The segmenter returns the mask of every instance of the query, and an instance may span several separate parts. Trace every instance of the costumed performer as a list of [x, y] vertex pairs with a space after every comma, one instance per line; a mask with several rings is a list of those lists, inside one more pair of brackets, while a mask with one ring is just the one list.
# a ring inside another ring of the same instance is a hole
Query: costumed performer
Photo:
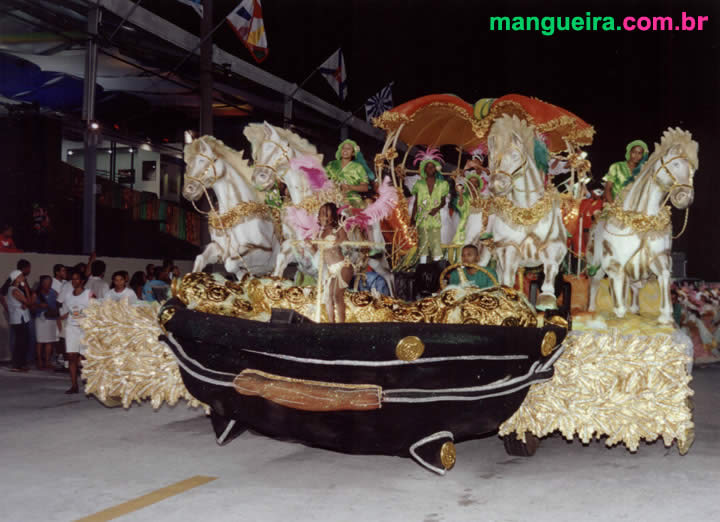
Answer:
[[454, 205], [460, 216], [458, 226], [451, 244], [458, 245], [464, 244], [466, 237], [466, 228], [468, 219], [471, 212], [471, 204], [474, 199], [484, 199], [489, 197], [489, 172], [487, 168], [483, 166], [484, 155], [484, 151], [480, 145], [472, 153], [472, 158], [466, 162], [463, 172], [463, 177], [457, 180], [455, 185], [457, 196], [454, 200]]
[[336, 159], [327, 164], [326, 171], [328, 176], [345, 195], [348, 202], [352, 207], [359, 208], [365, 207], [361, 194], [368, 191], [371, 183], [374, 179], [374, 174], [368, 166], [357, 143], [349, 138], [340, 143], [335, 154]]
[[413, 186], [411, 192], [415, 197], [411, 218], [411, 222], [415, 225], [418, 233], [418, 253], [421, 265], [427, 263], [428, 255], [432, 255], [434, 261], [442, 260], [443, 254], [441, 244], [441, 220], [438, 214], [446, 202], [450, 189], [448, 182], [444, 180], [441, 171], [441, 166], [442, 157], [438, 149], [429, 149], [416, 155], [414, 164], [420, 161], [420, 178]]
[[[479, 247], [473, 244], [468, 244], [463, 247], [461, 257], [464, 267], [459, 267], [450, 273], [450, 284], [455, 285], [460, 285], [462, 281], [460, 271], [462, 271], [468, 283], [481, 289], [496, 286], [493, 281], [484, 271], [466, 265], [478, 265], [480, 260], [481, 249], [488, 248], [483, 246]], [[492, 266], [488, 265], [483, 267], [497, 280], [497, 274], [495, 270]]]
[[641, 140], [633, 140], [626, 147], [625, 161], [616, 162], [611, 165], [606, 176], [602, 179], [606, 182], [604, 196], [606, 202], [613, 202], [621, 192], [623, 188], [632, 182], [639, 173], [643, 164], [647, 161], [649, 152], [647, 144]]
[[339, 245], [348, 239], [346, 232], [339, 222], [339, 213], [337, 207], [334, 203], [330, 202], [321, 206], [318, 212], [318, 218], [320, 229], [314, 238], [333, 242], [333, 246], [326, 246], [318, 249], [316, 245], [309, 244], [309, 248], [314, 252], [320, 249], [324, 266], [322, 283], [329, 322], [345, 322], [345, 313], [344, 292], [353, 277], [353, 269], [350, 260], [345, 258]]
[[87, 347], [82, 344], [83, 332], [80, 322], [84, 317], [84, 311], [95, 298], [91, 291], [85, 288], [87, 274], [81, 271], [75, 271], [71, 277], [72, 291], [66, 294], [62, 303], [61, 320], [67, 319], [65, 335], [66, 343], [66, 356], [68, 360], [71, 386], [65, 393], [70, 394], [78, 393], [78, 370], [81, 358]]

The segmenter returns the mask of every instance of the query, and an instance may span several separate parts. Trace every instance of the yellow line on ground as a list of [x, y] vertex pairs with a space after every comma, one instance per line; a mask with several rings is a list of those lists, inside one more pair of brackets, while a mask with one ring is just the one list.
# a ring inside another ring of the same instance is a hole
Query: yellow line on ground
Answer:
[[217, 477], [210, 477], [198, 475], [157, 490], [123, 503], [77, 520], [76, 522], [101, 522], [108, 521], [141, 509], [170, 497], [174, 496], [217, 479]]

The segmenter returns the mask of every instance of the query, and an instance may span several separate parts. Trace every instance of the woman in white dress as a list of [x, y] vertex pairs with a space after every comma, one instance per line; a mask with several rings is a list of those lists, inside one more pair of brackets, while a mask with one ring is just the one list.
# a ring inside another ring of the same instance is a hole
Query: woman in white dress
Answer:
[[36, 342], [36, 364], [38, 369], [52, 369], [51, 361], [52, 357], [53, 343], [58, 342], [58, 319], [59, 317], [57, 299], [57, 293], [52, 288], [52, 278], [46, 274], [40, 277], [33, 305], [35, 316]]
[[84, 311], [94, 298], [90, 290], [85, 290], [86, 277], [85, 273], [76, 271], [72, 274], [71, 283], [73, 290], [64, 297], [61, 320], [67, 318], [65, 335], [66, 343], [66, 357], [68, 357], [71, 386], [65, 393], [69, 394], [78, 393], [78, 369], [82, 355], [86, 349], [82, 342], [83, 332], [80, 321], [84, 316]]
[[114, 301], [120, 301], [127, 298], [128, 304], [136, 304], [138, 300], [136, 293], [127, 286], [128, 280], [128, 273], [125, 271], [118, 271], [112, 274], [112, 286], [108, 293], [104, 297], [103, 301], [113, 300]]

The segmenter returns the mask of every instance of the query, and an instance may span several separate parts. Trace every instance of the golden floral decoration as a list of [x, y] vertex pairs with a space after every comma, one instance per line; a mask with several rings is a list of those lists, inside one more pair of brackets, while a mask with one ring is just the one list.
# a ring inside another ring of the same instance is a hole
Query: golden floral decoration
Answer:
[[661, 437], [668, 448], [676, 440], [682, 454], [687, 451], [694, 435], [694, 425], [687, 399], [695, 393], [688, 386], [692, 378], [685, 369], [689, 359], [685, 345], [670, 335], [643, 336], [639, 335], [624, 336], [614, 329], [609, 332], [570, 332], [563, 343], [564, 354], [554, 365], [554, 375], [552, 380], [532, 385], [524, 402], [514, 415], [499, 427], [499, 436], [514, 434], [520, 440], [525, 440], [525, 433], [529, 432], [540, 438], [558, 430], [569, 441], [576, 435], [585, 445], [594, 438], [599, 439], [606, 437], [605, 444], [609, 447], [622, 443], [632, 452], [637, 451], [641, 439], [650, 442]]
[[190, 395], [183, 383], [175, 357], [169, 348], [157, 338], [164, 333], [158, 320], [159, 304], [129, 305], [126, 299], [119, 302], [109, 301], [92, 303], [85, 311], [85, 316], [81, 321], [84, 333], [84, 343], [87, 347], [82, 375], [85, 382], [85, 393], [94, 395], [105, 404], [121, 403], [127, 409], [135, 401], [150, 400], [153, 408], [157, 409], [165, 403], [172, 406], [182, 399], [187, 401], [189, 407], [207, 407]]

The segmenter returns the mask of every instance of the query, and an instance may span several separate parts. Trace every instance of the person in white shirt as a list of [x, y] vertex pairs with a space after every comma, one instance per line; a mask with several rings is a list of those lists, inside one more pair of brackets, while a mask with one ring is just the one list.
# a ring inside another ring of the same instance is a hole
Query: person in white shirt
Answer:
[[106, 264], [100, 260], [94, 260], [91, 265], [91, 275], [88, 280], [86, 285], [87, 289], [91, 291], [94, 294], [95, 298], [102, 300], [110, 290], [109, 285], [103, 280], [104, 274], [105, 276]]
[[10, 285], [7, 296], [7, 303], [9, 320], [8, 322], [14, 334], [14, 344], [12, 352], [12, 371], [16, 372], [23, 371], [27, 371], [27, 350], [29, 342], [28, 336], [30, 319], [31, 293], [22, 270], [14, 270], [9, 274]]
[[85, 346], [81, 343], [83, 332], [80, 322], [84, 315], [84, 311], [90, 304], [94, 296], [90, 290], [85, 288], [85, 274], [81, 272], [74, 272], [71, 277], [73, 291], [67, 294], [63, 303], [61, 319], [67, 319], [65, 328], [66, 346], [66, 356], [68, 360], [71, 382], [71, 388], [64, 392], [68, 394], [78, 393], [78, 369], [81, 357], [85, 350]]
[[53, 268], [53, 275], [52, 284], [51, 288], [60, 296], [64, 287], [69, 286], [69, 282], [67, 280], [67, 274], [66, 267], [61, 264], [55, 264]]
[[106, 301], [110, 300], [115, 301], [120, 301], [127, 298], [128, 304], [136, 304], [138, 300], [136, 293], [127, 286], [128, 280], [128, 273], [125, 271], [118, 271], [112, 274], [112, 287], [106, 295], [103, 300]]

